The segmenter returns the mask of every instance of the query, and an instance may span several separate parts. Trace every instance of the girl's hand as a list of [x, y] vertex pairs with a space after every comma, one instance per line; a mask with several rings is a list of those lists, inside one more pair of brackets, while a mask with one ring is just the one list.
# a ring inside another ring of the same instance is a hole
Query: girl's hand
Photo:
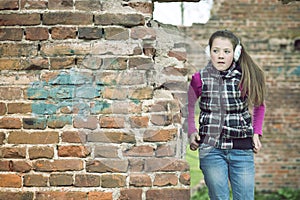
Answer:
[[254, 134], [253, 138], [253, 142], [254, 148], [253, 149], [254, 153], [258, 153], [262, 147], [262, 145], [259, 138], [259, 134]]
[[198, 133], [196, 132], [194, 133], [192, 133], [189, 138], [190, 149], [193, 151], [197, 150], [199, 146], [200, 137]]

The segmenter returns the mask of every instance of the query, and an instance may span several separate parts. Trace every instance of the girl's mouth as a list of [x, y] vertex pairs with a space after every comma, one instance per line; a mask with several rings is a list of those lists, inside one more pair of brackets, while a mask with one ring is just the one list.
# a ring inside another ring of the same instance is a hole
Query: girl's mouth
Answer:
[[225, 62], [218, 62], [218, 64], [225, 64]]

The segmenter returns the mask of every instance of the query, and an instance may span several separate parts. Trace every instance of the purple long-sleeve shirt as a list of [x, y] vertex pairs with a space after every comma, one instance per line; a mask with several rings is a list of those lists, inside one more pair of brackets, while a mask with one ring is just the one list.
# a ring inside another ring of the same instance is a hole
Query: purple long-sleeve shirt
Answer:
[[[195, 75], [193, 75], [192, 80], [191, 80], [188, 92], [188, 136], [189, 136], [193, 133], [198, 132], [198, 130], [195, 125], [195, 105], [202, 92], [202, 83], [201, 78], [199, 74]], [[264, 119], [265, 111], [265, 105], [263, 104], [259, 106], [254, 106], [253, 110], [252, 123], [254, 134], [257, 134], [262, 135], [262, 127]]]

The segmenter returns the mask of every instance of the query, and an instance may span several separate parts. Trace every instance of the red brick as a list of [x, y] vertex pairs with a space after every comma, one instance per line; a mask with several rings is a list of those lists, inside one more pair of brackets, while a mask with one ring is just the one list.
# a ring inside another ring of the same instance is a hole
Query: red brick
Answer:
[[145, 21], [143, 15], [139, 14], [134, 14], [136, 13], [130, 14], [112, 13], [103, 13], [105, 14], [96, 15], [95, 18], [95, 24], [98, 25], [122, 25], [128, 27], [136, 26], [140, 25], [144, 25]]
[[1, 87], [0, 90], [0, 100], [16, 100], [21, 99], [22, 95], [22, 89], [17, 87]]
[[25, 30], [26, 36], [26, 40], [36, 41], [37, 40], [41, 41], [42, 40], [47, 40], [49, 37], [48, 28], [39, 27], [35, 27], [33, 28], [26, 28]]
[[51, 174], [49, 178], [50, 187], [51, 186], [69, 186], [73, 185], [73, 175], [71, 174]]
[[101, 187], [106, 188], [117, 188], [124, 187], [126, 184], [126, 176], [119, 174], [105, 174], [101, 176]]
[[150, 146], [144, 145], [142, 146], [134, 146], [130, 148], [125, 150], [124, 152], [123, 150], [123, 154], [124, 156], [128, 156], [131, 157], [129, 156], [142, 157], [152, 157], [154, 154], [154, 148]]
[[117, 146], [109, 145], [98, 145], [95, 147], [94, 154], [94, 155], [97, 159], [97, 157], [106, 158], [116, 158], [120, 157], [118, 155], [118, 148]]
[[79, 174], [78, 173], [75, 177], [75, 181], [74, 186], [77, 187], [96, 187], [100, 186], [100, 176], [98, 175]]
[[51, 160], [53, 161], [47, 160], [38, 160], [34, 162], [33, 161], [34, 170], [37, 171], [51, 172], [60, 171], [78, 171], [83, 169], [83, 162], [80, 160], [69, 159], [65, 160], [65, 159], [63, 160]]
[[124, 118], [120, 117], [100, 117], [100, 127], [103, 128], [124, 128], [125, 126], [125, 122]]
[[90, 53], [91, 51], [91, 47], [89, 43], [82, 43], [68, 42], [70, 43], [64, 42], [66, 43], [45, 43], [41, 44], [41, 49], [40, 51], [41, 55], [46, 56], [52, 56], [63, 55], [67, 56], [78, 55], [85, 55]]
[[76, 37], [76, 31], [77, 31], [75, 27], [52, 27], [51, 32], [51, 38], [53, 39], [60, 40], [71, 39], [75, 39]]
[[97, 117], [93, 116], [76, 116], [73, 123], [74, 123], [74, 128], [81, 128], [92, 129], [96, 129], [98, 125], [98, 121]]
[[59, 146], [58, 149], [58, 156], [63, 157], [79, 157], [83, 158], [88, 156], [89, 154], [90, 156], [90, 151], [88, 147], [82, 146]]
[[142, 200], [142, 193], [143, 193], [142, 189], [131, 188], [129, 189], [121, 189], [120, 194], [120, 196], [118, 200], [128, 200], [132, 199], [137, 200]]
[[31, 187], [46, 187], [48, 182], [48, 177], [42, 176], [44, 175], [36, 174], [28, 174], [24, 175], [24, 186]]
[[163, 144], [158, 146], [155, 153], [156, 157], [175, 157], [176, 151], [176, 146], [173, 144]]
[[155, 177], [153, 184], [155, 186], [163, 187], [164, 186], [176, 186], [178, 183], [178, 178], [176, 174], [156, 174]]
[[66, 131], [61, 134], [62, 142], [73, 143], [86, 143], [87, 139], [86, 137], [87, 137], [85, 132], [77, 131]]
[[161, 129], [157, 130], [145, 130], [143, 138], [144, 142], [167, 142], [172, 140], [175, 139], [175, 138], [177, 134], [177, 129]]
[[[16, 57], [27, 56], [25, 57], [33, 56], [37, 56], [38, 51], [38, 47], [36, 44], [12, 43], [1, 43], [0, 45], [0, 49], [2, 52], [2, 56], [11, 57]], [[18, 59], [14, 59], [17, 60], [21, 60], [20, 58]], [[3, 59], [4, 61], [6, 60], [4, 59]]]
[[180, 183], [186, 185], [190, 185], [190, 183], [191, 177], [189, 172], [185, 172], [187, 173], [182, 173], [179, 178]]
[[5, 158], [25, 158], [26, 156], [26, 148], [24, 147], [1, 147], [0, 150], [0, 157]]
[[32, 133], [20, 131], [13, 131], [15, 132], [10, 132], [8, 136], [8, 143], [13, 144], [54, 144], [59, 142], [59, 137], [58, 132], [44, 131], [46, 132], [32, 132]]
[[26, 200], [33, 200], [34, 198], [34, 192], [17, 192], [1, 191], [0, 194], [0, 199], [7, 200], [15, 200], [19, 199]]
[[116, 27], [107, 27], [109, 28], [104, 28], [104, 32], [105, 36], [104, 34], [105, 39], [110, 40], [128, 40], [129, 38], [129, 30], [124, 28]]
[[0, 132], [0, 146], [2, 143], [3, 145], [6, 137], [6, 136], [4, 132]]
[[152, 185], [151, 177], [149, 175], [145, 174], [132, 174], [131, 173], [129, 182], [130, 186], [139, 187], [151, 187]]
[[31, 105], [32, 104], [24, 103], [9, 103], [7, 106], [8, 110], [8, 114], [14, 114], [19, 113], [23, 114], [30, 113], [32, 112]]
[[56, 12], [44, 13], [43, 16], [43, 24], [46, 25], [59, 25], [57, 24], [66, 25], [92, 25], [93, 21], [93, 15], [90, 13], [69, 12], [64, 11], [66, 12]]
[[152, 87], [146, 87], [142, 88], [136, 88], [132, 90], [129, 91], [129, 98], [132, 99], [141, 100], [152, 99], [153, 97], [153, 92], [154, 92]]
[[13, 161], [7, 160], [2, 159], [1, 161], [0, 159], [0, 171], [12, 171], [12, 166], [11, 168], [12, 162]]
[[150, 158], [145, 160], [145, 171], [148, 172], [152, 172], [163, 171], [167, 172], [178, 171], [187, 171], [189, 170], [189, 166], [187, 162], [184, 160], [173, 158]]
[[76, 10], [93, 11], [97, 11], [102, 10], [102, 6], [101, 2], [100, 2], [97, 0], [92, 0], [88, 1], [84, 0], [77, 0], [75, 6]]
[[101, 191], [97, 192], [99, 191], [95, 191], [93, 192], [89, 192], [88, 195], [88, 200], [113, 200], [113, 196], [112, 192], [103, 192]]
[[53, 147], [43, 146], [36, 146], [34, 147], [30, 147], [28, 150], [29, 158], [32, 159], [48, 158], [50, 158], [48, 159], [53, 158], [54, 154], [54, 150]]
[[[111, 88], [105, 87], [102, 93], [103, 97], [103, 98], [108, 99], [120, 99], [118, 100], [126, 99], [128, 94], [128, 89], [125, 88], [120, 90], [120, 88]], [[126, 109], [128, 109], [127, 107]]]
[[0, 115], [5, 115], [7, 111], [6, 104], [2, 102], [0, 102]]
[[40, 23], [40, 14], [35, 13], [29, 14], [23, 14], [17, 13], [19, 14], [12, 13], [10, 14], [1, 14], [0, 17], [2, 19], [0, 22], [0, 26], [4, 26], [23, 25], [39, 25]]
[[22, 179], [20, 175], [14, 174], [0, 174], [0, 187], [6, 187], [17, 188], [21, 188], [22, 184]]
[[15, 10], [19, 9], [19, 4], [18, 0], [1, 0], [0, 3], [0, 10]]
[[86, 27], [82, 28], [79, 28], [78, 31], [78, 38], [81, 39], [90, 40], [101, 39], [102, 37], [102, 28], [94, 27]]
[[187, 54], [184, 50], [184, 52], [177, 50], [171, 50], [170, 52], [169, 50], [168, 56], [173, 57], [175, 57], [177, 60], [182, 61], [186, 61], [187, 59]]
[[156, 33], [155, 29], [151, 28], [143, 27], [135, 27], [131, 29], [131, 38], [134, 39], [140, 39], [151, 40], [155, 40], [156, 38]]
[[147, 128], [148, 126], [149, 121], [149, 117], [145, 116], [133, 116], [131, 117], [130, 118], [130, 124], [132, 128]]
[[128, 5], [133, 8], [140, 12], [147, 14], [152, 14], [154, 9], [154, 4], [151, 2], [129, 2]]
[[87, 194], [86, 192], [82, 192], [64, 191], [39, 191], [37, 192], [36, 193], [36, 199], [41, 200], [47, 200], [51, 199], [56, 200], [74, 199], [79, 200], [86, 200], [87, 198]]
[[128, 166], [128, 162], [127, 160], [113, 159], [103, 159], [101, 160], [96, 160], [88, 161], [86, 164], [86, 171], [89, 172], [96, 172], [101, 173], [110, 172], [123, 173], [127, 172]]
[[172, 199], [189, 200], [190, 198], [190, 190], [188, 189], [151, 189], [146, 192], [146, 199], [164, 200], [168, 199]]
[[88, 141], [91, 142], [97, 142], [114, 143], [134, 143], [136, 142], [134, 134], [130, 133], [122, 132], [111, 132], [109, 131], [105, 132], [102, 131], [98, 132], [91, 134], [88, 135]]
[[0, 128], [9, 129], [20, 129], [22, 126], [21, 120], [18, 118], [7, 117], [3, 117], [1, 118], [0, 119]]
[[145, 165], [144, 159], [130, 158], [129, 159], [129, 171], [132, 172], [142, 172], [144, 169], [144, 163]]
[[[0, 41], [6, 41], [4, 40], [15, 41], [21, 41], [23, 37], [23, 30], [20, 28], [0, 28]], [[0, 2], [1, 4], [1, 0]]]
[[26, 161], [11, 161], [9, 164], [10, 171], [19, 172], [23, 173], [28, 172], [32, 169], [31, 163], [30, 163]]

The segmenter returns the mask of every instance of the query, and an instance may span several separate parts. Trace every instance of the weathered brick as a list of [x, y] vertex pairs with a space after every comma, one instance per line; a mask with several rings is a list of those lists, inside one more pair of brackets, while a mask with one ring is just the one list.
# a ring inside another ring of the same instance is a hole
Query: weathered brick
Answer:
[[6, 103], [0, 102], [0, 115], [5, 115], [7, 111]]
[[130, 91], [129, 92], [129, 98], [131, 99], [142, 100], [149, 99], [153, 98], [153, 88], [151, 87], [143, 87], [141, 88], [135, 88]]
[[26, 57], [33, 56], [37, 56], [38, 48], [39, 47], [35, 44], [9, 43], [3, 43], [1, 44], [0, 45], [0, 49], [2, 53], [3, 56], [7, 56], [7, 57], [11, 56], [15, 57], [28, 56]]
[[170, 113], [166, 114], [152, 114], [151, 117], [150, 121], [155, 125], [162, 126], [167, 126], [173, 123], [181, 123], [181, 118], [180, 114], [174, 113]]
[[43, 16], [43, 24], [46, 25], [59, 25], [57, 24], [66, 25], [91, 25], [93, 21], [93, 15], [90, 13], [69, 12], [64, 11], [66, 12], [56, 12], [44, 13]]
[[53, 147], [43, 146], [37, 147], [39, 146], [34, 146], [36, 147], [30, 147], [28, 150], [29, 158], [32, 159], [48, 158], [50, 158], [48, 159], [53, 158], [54, 154], [54, 150]]
[[73, 8], [73, 0], [49, 0], [48, 3], [48, 8], [51, 10], [72, 10]]
[[156, 49], [153, 44], [144, 43], [143, 46], [143, 53], [147, 56], [151, 57], [155, 56], [156, 50]]
[[146, 199], [164, 200], [167, 199], [174, 199], [189, 200], [190, 198], [190, 190], [188, 189], [151, 189], [146, 192]]
[[122, 100], [123, 98], [123, 100], [127, 98], [128, 94], [128, 90], [127, 88], [121, 89], [119, 87], [117, 88], [111, 88], [105, 87], [102, 93], [103, 97], [103, 98], [108, 99], [117, 99]]
[[122, 117], [100, 117], [99, 123], [100, 121], [100, 127], [103, 128], [124, 128], [125, 126], [125, 119]]
[[153, 69], [154, 65], [154, 61], [151, 58], [147, 57], [133, 57], [129, 59], [129, 63], [128, 64], [129, 68], [131, 68], [143, 70], [148, 70]]
[[185, 173], [180, 174], [179, 180], [181, 184], [187, 185], [191, 185], [190, 184], [191, 177], [189, 172], [185, 172]]
[[60, 171], [78, 171], [83, 169], [83, 161], [79, 160], [71, 159], [65, 159], [61, 160], [52, 160], [54, 161], [46, 160], [38, 160], [34, 162], [33, 163], [34, 170], [37, 171], [51, 172]]
[[[42, 87], [31, 87], [26, 90], [26, 94], [27, 98], [33, 100], [42, 99], [46, 99], [48, 97], [49, 93], [49, 91]], [[31, 109], [42, 110], [38, 108], [40, 108], [50, 104], [35, 104], [36, 105]], [[42, 111], [40, 111], [38, 112], [42, 114]], [[32, 111], [35, 112], [34, 110]], [[41, 106], [42, 105], [44, 106]]]
[[34, 13], [29, 14], [29, 13], [24, 14], [18, 13], [19, 14], [12, 13], [10, 14], [0, 14], [0, 26], [5, 26], [22, 25], [39, 25], [40, 23], [40, 14]]
[[129, 171], [132, 172], [140, 172], [144, 171], [144, 165], [145, 163], [143, 159], [131, 158], [129, 158]]
[[0, 194], [0, 199], [11, 200], [21, 199], [24, 200], [33, 200], [34, 198], [34, 192], [19, 192], [1, 191]]
[[69, 186], [73, 185], [73, 175], [71, 174], [51, 174], [49, 178], [49, 182], [51, 186]]
[[75, 6], [76, 10], [93, 11], [98, 11], [102, 9], [102, 3], [97, 0], [88, 0], [90, 1], [82, 0], [78, 0], [75, 2]]
[[[0, 28], [0, 41], [10, 40], [11, 41], [21, 41], [23, 36], [23, 30], [20, 28]], [[1, 4], [1, 0], [0, 2]]]
[[98, 145], [95, 147], [94, 154], [94, 155], [97, 159], [97, 157], [104, 158], [116, 158], [120, 157], [118, 155], [118, 148], [117, 146], [109, 145]]
[[19, 8], [19, 4], [18, 0], [1, 0], [0, 3], [0, 10], [17, 10]]
[[177, 133], [177, 129], [160, 129], [156, 130], [147, 130], [144, 132], [143, 141], [146, 142], [167, 142], [172, 140], [176, 137]]
[[[7, 106], [8, 114], [14, 114], [19, 113], [23, 114], [30, 113], [31, 111], [31, 104], [27, 103], [8, 103]], [[1, 107], [1, 103], [0, 106]], [[1, 108], [0, 109], [1, 111]]]
[[8, 171], [6, 172], [11, 171], [12, 171], [12, 166], [11, 168], [12, 162], [13, 161], [1, 159], [0, 162], [0, 171]]
[[105, 174], [101, 176], [101, 187], [106, 188], [117, 188], [124, 187], [126, 184], [126, 177], [125, 175], [117, 174]]
[[88, 156], [89, 154], [90, 156], [90, 151], [88, 147], [82, 146], [59, 146], [58, 149], [58, 156], [63, 157], [78, 157], [83, 158]]
[[46, 187], [48, 182], [48, 177], [44, 176], [40, 174], [27, 174], [25, 175], [24, 176], [24, 186], [31, 187]]
[[124, 152], [123, 150], [123, 155], [125, 156], [129, 156], [129, 157], [133, 156], [134, 157], [150, 157], [154, 155], [154, 148], [150, 146], [146, 145], [142, 145], [144, 146], [134, 146], [130, 148], [125, 150]]
[[77, 29], [74, 27], [52, 27], [51, 30], [51, 38], [53, 39], [60, 40], [71, 39], [75, 39], [76, 37], [76, 33]]
[[189, 166], [185, 160], [182, 160], [174, 158], [154, 158], [150, 159], [150, 158], [145, 160], [145, 171], [148, 172], [153, 172], [162, 171], [166, 172], [179, 171], [185, 171], [189, 170]]
[[176, 151], [176, 146], [173, 144], [163, 144], [158, 146], [155, 152], [156, 157], [175, 157]]
[[24, 147], [1, 147], [0, 150], [0, 158], [25, 158], [26, 156], [26, 148]]
[[81, 200], [86, 200], [87, 198], [87, 194], [86, 192], [82, 192], [64, 191], [40, 191], [36, 192], [36, 199], [43, 200], [55, 199], [56, 200], [72, 199]]
[[155, 177], [153, 184], [155, 186], [160, 186], [158, 187], [167, 186], [176, 186], [178, 183], [178, 178], [176, 174], [156, 174]]
[[152, 184], [151, 177], [147, 174], [131, 174], [129, 178], [130, 178], [129, 183], [130, 186], [139, 187], [148, 187], [152, 186]]
[[118, 200], [127, 200], [131, 199], [138, 200], [142, 200], [142, 193], [143, 193], [142, 189], [140, 189], [132, 188], [128, 189], [124, 188], [126, 189], [121, 189], [120, 192], [120, 196]]
[[102, 100], [100, 101], [94, 101], [90, 103], [91, 113], [92, 114], [108, 114], [112, 113], [111, 108], [111, 104], [106, 101], [107, 100], [103, 101]]
[[40, 1], [32, 0], [21, 0], [21, 8], [24, 9], [30, 10], [33, 9], [47, 9], [48, 0], [38, 0]]
[[51, 131], [37, 132], [30, 132], [32, 133], [21, 131], [12, 131], [14, 132], [10, 132], [8, 136], [8, 143], [13, 144], [54, 144], [59, 142], [59, 136], [58, 132]]
[[98, 175], [79, 174], [75, 175], [75, 181], [74, 186], [77, 187], [96, 187], [100, 186], [100, 176]]
[[105, 159], [101, 160], [96, 160], [88, 161], [86, 164], [86, 171], [89, 172], [96, 172], [100, 173], [111, 172], [126, 172], [128, 167], [128, 162], [127, 160], [109, 159]]
[[180, 107], [178, 103], [178, 101], [173, 100], [171, 101], [158, 101], [153, 104], [150, 109], [150, 112], [161, 112], [165, 111], [170, 112], [175, 112], [175, 113], [180, 111]]
[[91, 200], [113, 200], [113, 196], [112, 192], [95, 191], [94, 191], [92, 191], [88, 193], [88, 199]]
[[140, 39], [151, 40], [155, 40], [156, 38], [156, 33], [155, 29], [146, 27], [133, 27], [131, 30], [131, 38], [134, 39]]
[[4, 144], [5, 138], [6, 138], [6, 134], [4, 132], [0, 132], [0, 144]]
[[78, 31], [78, 38], [81, 39], [85, 39], [89, 40], [100, 39], [102, 38], [102, 32], [103, 32], [102, 28], [93, 27], [93, 28], [86, 27], [84, 28], [79, 28]]
[[95, 24], [98, 25], [122, 25], [128, 27], [136, 26], [140, 25], [144, 25], [145, 21], [143, 15], [139, 14], [132, 14], [114, 13], [106, 13], [104, 14], [96, 15], [95, 18]]
[[87, 139], [86, 133], [82, 131], [83, 132], [79, 131], [66, 131], [61, 134], [62, 142], [73, 143], [86, 143]]
[[130, 133], [122, 132], [104, 132], [100, 131], [102, 132], [97, 132], [92, 134], [88, 134], [88, 141], [91, 142], [97, 142], [114, 143], [134, 143], [136, 142], [134, 134]]
[[0, 128], [9, 129], [20, 129], [22, 126], [21, 120], [19, 118], [7, 117], [3, 117], [1, 118], [0, 119]]
[[129, 2], [128, 5], [133, 8], [140, 12], [147, 14], [152, 14], [154, 9], [154, 4], [151, 2]]
[[187, 59], [187, 53], [184, 51], [176, 50], [172, 50], [168, 52], [168, 56], [173, 57], [180, 61], [186, 61]]
[[0, 174], [0, 187], [6, 187], [17, 188], [21, 188], [22, 184], [22, 179], [20, 175], [14, 174]]
[[74, 67], [75, 63], [75, 58], [71, 57], [62, 57], [64, 58], [58, 57], [54, 57], [56, 58], [50, 58], [50, 68], [53, 70], [66, 69]]
[[21, 99], [22, 95], [22, 93], [23, 93], [21, 88], [15, 87], [0, 87], [0, 100], [16, 100]]
[[127, 64], [128, 60], [127, 58], [119, 57], [114, 57], [112, 58], [104, 58], [102, 64], [101, 69], [106, 70], [123, 70], [127, 69]]
[[74, 118], [74, 127], [77, 128], [81, 128], [92, 129], [92, 130], [97, 128], [98, 126], [98, 121], [97, 117], [93, 116], [81, 116], [79, 115]]
[[23, 118], [23, 128], [26, 129], [46, 129], [47, 123], [47, 118], [43, 117], [38, 117], [40, 118]]
[[91, 51], [91, 49], [90, 44], [84, 43], [77, 43], [73, 42], [75, 43], [62, 43], [64, 44], [58, 43], [46, 43], [41, 45], [41, 49], [40, 52], [42, 56], [52, 56], [63, 55], [67, 56], [78, 55], [85, 55], [90, 53]]
[[11, 160], [9, 161], [4, 161], [0, 164], [3, 164], [2, 168], [1, 166], [1, 170], [5, 171], [16, 172], [24, 173], [29, 172], [32, 168], [31, 163], [28, 162], [23, 160]]
[[128, 120], [130, 120], [130, 124], [132, 128], [147, 128], [148, 126], [149, 121], [149, 117], [145, 116], [133, 116]]
[[58, 116], [54, 115], [51, 115], [47, 120], [47, 126], [50, 128], [59, 129], [57, 128], [62, 128], [67, 125], [71, 125], [72, 123], [72, 116], [62, 115]]
[[124, 28], [116, 27], [107, 27], [109, 28], [104, 28], [104, 38], [108, 40], [128, 40], [129, 38], [129, 30]]
[[93, 55], [114, 55], [121, 56], [136, 55], [140, 55], [142, 54], [142, 50], [139, 43], [138, 42], [129, 40], [125, 41], [113, 41], [109, 40], [101, 41], [101, 40], [94, 43], [93, 42], [92, 48], [90, 53]]

